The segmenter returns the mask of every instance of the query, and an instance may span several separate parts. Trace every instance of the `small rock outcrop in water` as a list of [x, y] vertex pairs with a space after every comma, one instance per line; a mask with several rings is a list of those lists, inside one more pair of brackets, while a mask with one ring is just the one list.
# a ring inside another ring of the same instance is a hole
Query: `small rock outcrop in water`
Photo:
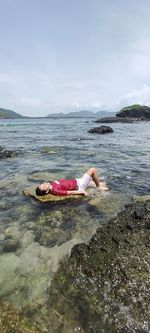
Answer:
[[7, 150], [3, 148], [0, 146], [0, 159], [10, 158], [14, 157], [19, 154], [19, 151], [15, 150]]
[[112, 117], [110, 117], [100, 118], [95, 121], [97, 123], [119, 123], [117, 122], [125, 123], [129, 123], [145, 121], [150, 121], [150, 107], [146, 106], [143, 106], [136, 104], [122, 108], [118, 113], [117, 111], [116, 116]]
[[101, 118], [96, 120], [95, 123], [133, 123], [133, 119], [129, 118], [124, 118], [113, 116], [115, 117], [107, 117]]
[[137, 104], [132, 105], [127, 107], [122, 108], [116, 115], [117, 117], [126, 118], [126, 117], [135, 118], [142, 120], [150, 120], [150, 107], [146, 106], [142, 106]]
[[112, 131], [114, 130], [110, 127], [106, 126], [101, 126], [99, 127], [93, 128], [88, 131], [88, 133], [105, 134], [114, 132]]
[[[149, 272], [150, 266], [150, 244], [149, 240], [150, 234], [150, 195], [141, 200], [138, 196], [131, 205], [126, 205], [125, 210], [118, 214], [116, 218], [110, 220], [108, 224], [101, 227], [92, 238], [89, 244], [80, 244], [75, 246], [72, 250], [70, 259], [62, 264], [60, 271], [58, 271], [52, 284], [49, 299], [50, 310], [49, 311], [49, 320], [55, 321], [55, 329], [61, 333], [66, 331], [73, 332], [74, 327], [78, 328], [83, 333], [103, 332], [104, 333], [131, 333], [135, 332], [142, 333], [149, 333], [149, 310], [150, 288]], [[58, 322], [57, 318], [61, 319]]]

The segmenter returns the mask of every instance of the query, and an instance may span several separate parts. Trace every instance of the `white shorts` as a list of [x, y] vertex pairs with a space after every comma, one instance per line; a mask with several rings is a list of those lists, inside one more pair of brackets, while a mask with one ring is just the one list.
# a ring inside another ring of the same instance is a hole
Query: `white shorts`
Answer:
[[78, 190], [85, 190], [88, 186], [91, 180], [91, 177], [86, 173], [80, 178], [76, 179], [77, 181]]

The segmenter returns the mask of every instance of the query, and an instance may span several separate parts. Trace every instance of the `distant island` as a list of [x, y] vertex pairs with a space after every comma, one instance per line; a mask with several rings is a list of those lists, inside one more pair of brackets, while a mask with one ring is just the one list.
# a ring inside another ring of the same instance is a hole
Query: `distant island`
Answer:
[[123, 108], [119, 111], [117, 113], [113, 112], [105, 111], [100, 111], [96, 112], [84, 110], [80, 111], [76, 111], [67, 113], [53, 113], [49, 114], [45, 117], [29, 117], [21, 115], [18, 113], [14, 111], [8, 109], [0, 108], [0, 119], [9, 119], [30, 118], [99, 118], [95, 120], [95, 122], [106, 123], [115, 123], [120, 122], [125, 123], [129, 123], [137, 121], [149, 121], [150, 119], [150, 107], [146, 106], [142, 106], [138, 104], [134, 104]]
[[56, 113], [48, 114], [47, 117], [50, 118], [86, 118], [101, 117], [105, 117], [109, 115], [114, 116], [115, 114], [115, 112], [101, 111], [95, 112], [84, 110], [80, 110], [82, 111], [78, 111], [66, 113]]
[[20, 114], [8, 109], [0, 108], [0, 119], [10, 119], [27, 118], [87, 118], [100, 117], [104, 117], [109, 115], [114, 116], [115, 114], [115, 112], [101, 111], [95, 113], [91, 111], [87, 111], [85, 110], [72, 112], [66, 113], [55, 113], [49, 114], [45, 117], [38, 117], [40, 116], [34, 117], [29, 117], [20, 115]]
[[95, 122], [102, 123], [119, 123], [117, 122], [128, 123], [144, 121], [150, 121], [150, 107], [146, 106], [142, 106], [138, 104], [134, 104], [123, 108], [118, 112], [117, 111], [116, 116], [110, 117], [105, 117], [97, 119]]
[[146, 106], [142, 106], [138, 104], [133, 104], [135, 105], [128, 106], [121, 109], [116, 115], [117, 117], [126, 118], [124, 117], [139, 118], [144, 118], [140, 120], [149, 119], [150, 119], [150, 107]]
[[13, 119], [20, 118], [24, 118], [24, 116], [20, 115], [20, 114], [8, 109], [0, 108], [0, 119]]

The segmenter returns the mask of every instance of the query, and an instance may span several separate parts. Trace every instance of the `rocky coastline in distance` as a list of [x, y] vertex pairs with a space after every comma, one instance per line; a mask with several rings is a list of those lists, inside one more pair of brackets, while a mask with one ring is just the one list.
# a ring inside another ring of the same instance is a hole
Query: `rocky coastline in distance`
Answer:
[[14, 111], [8, 109], [0, 108], [0, 120], [3, 119], [14, 119], [23, 118], [27, 118], [29, 117], [25, 117]]
[[123, 108], [118, 112], [117, 112], [115, 116], [111, 117], [106, 117], [100, 118], [94, 121], [97, 123], [132, 123], [137, 122], [150, 121], [150, 107], [146, 106], [142, 106], [138, 104], [134, 104]]

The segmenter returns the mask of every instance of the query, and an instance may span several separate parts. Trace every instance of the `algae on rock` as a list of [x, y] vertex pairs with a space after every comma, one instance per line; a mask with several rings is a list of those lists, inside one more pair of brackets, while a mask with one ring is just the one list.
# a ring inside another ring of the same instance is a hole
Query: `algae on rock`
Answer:
[[69, 332], [73, 333], [76, 327], [80, 327], [80, 332], [88, 333], [99, 332], [116, 333], [129, 332], [148, 333], [150, 328], [149, 325], [149, 315], [150, 283], [149, 279], [150, 269], [150, 244], [149, 240], [150, 236], [150, 201], [145, 200], [144, 203], [133, 203], [126, 206], [125, 210], [120, 213], [106, 225], [98, 229], [96, 233], [92, 238], [88, 245], [84, 244], [76, 245], [72, 250], [70, 259], [63, 263], [60, 269], [56, 274], [50, 289], [49, 302], [49, 315], [52, 321], [53, 316], [57, 312], [61, 317], [63, 313], [61, 320], [61, 329], [59, 321], [57, 324], [56, 332], [65, 333], [66, 329], [69, 325], [67, 321], [67, 317], [69, 318], [71, 327]]

